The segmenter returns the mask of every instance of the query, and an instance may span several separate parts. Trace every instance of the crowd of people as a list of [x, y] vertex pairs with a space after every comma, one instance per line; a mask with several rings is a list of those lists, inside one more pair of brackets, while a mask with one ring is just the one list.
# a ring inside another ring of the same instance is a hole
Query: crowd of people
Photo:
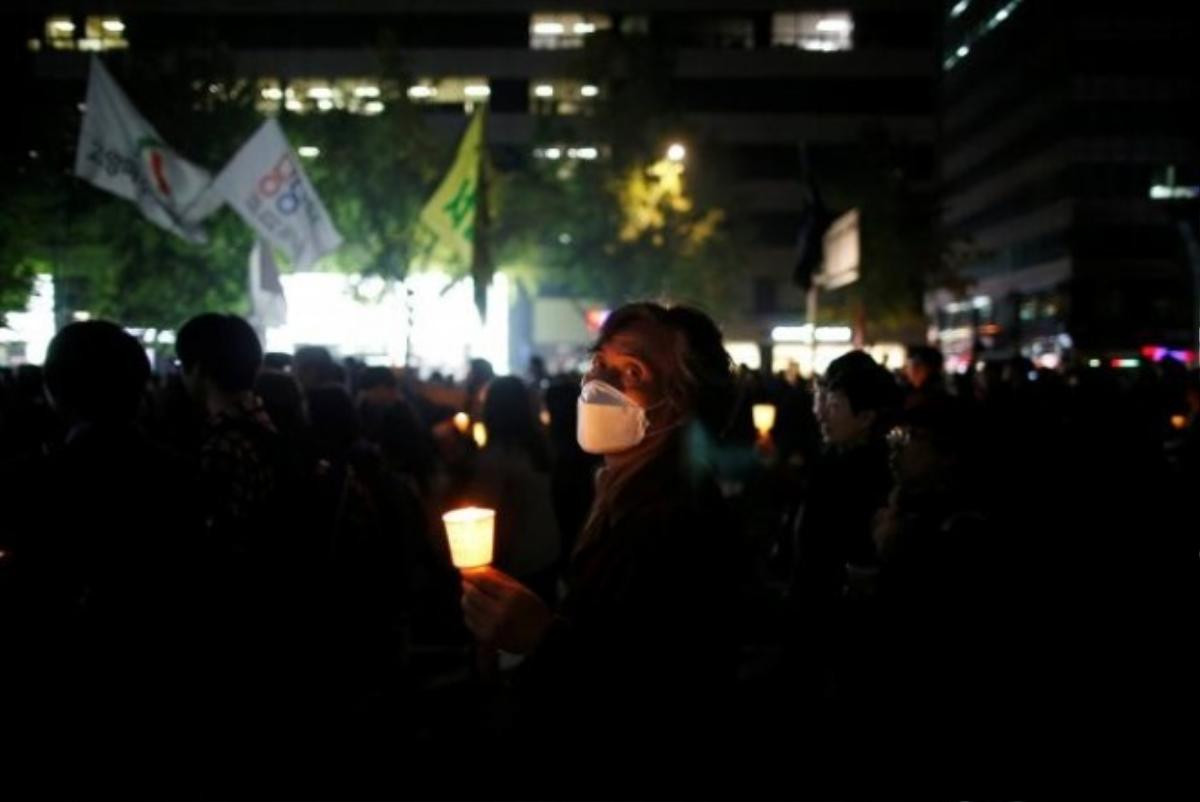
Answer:
[[[891, 761], [938, 769], [1035, 759], [1064, 736], [1101, 739], [1102, 725], [1170, 701], [1181, 666], [1164, 655], [1188, 638], [1177, 617], [1189, 604], [1200, 540], [1191, 510], [1200, 473], [1200, 379], [1177, 362], [1145, 363], [1137, 371], [1078, 367], [1049, 372], [1017, 358], [948, 377], [937, 349], [914, 346], [902, 371], [891, 372], [860, 350], [839, 357], [814, 382], [732, 366], [715, 323], [696, 310], [640, 302], [608, 317], [583, 375], [494, 376], [488, 363], [474, 359], [464, 382], [420, 380], [413, 372], [338, 360], [319, 346], [265, 355], [253, 328], [235, 315], [201, 314], [178, 329], [175, 370], [154, 375], [139, 342], [109, 321], [73, 322], [54, 337], [43, 366], [0, 372], [0, 452], [5, 500], [0, 542], [0, 672], [6, 737], [68, 762], [92, 756], [102, 772], [161, 768], [184, 793], [214, 793], [239, 768], [253, 768], [263, 785], [323, 774], [333, 790], [373, 772], [397, 783], [423, 769], [417, 755], [439, 754], [450, 786], [492, 796], [503, 786], [584, 795], [636, 764], [665, 767], [664, 747], [761, 761], [756, 771], [880, 770]], [[460, 573], [451, 563], [440, 513], [469, 504], [497, 510], [492, 566]], [[777, 410], [771, 432], [756, 433], [751, 408], [767, 402]], [[484, 424], [482, 445], [460, 418]], [[588, 765], [565, 778], [555, 767]]]

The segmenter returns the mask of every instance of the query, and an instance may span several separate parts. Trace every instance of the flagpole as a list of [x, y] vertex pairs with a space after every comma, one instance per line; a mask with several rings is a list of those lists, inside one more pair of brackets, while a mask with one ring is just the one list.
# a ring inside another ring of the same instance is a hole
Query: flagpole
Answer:
[[482, 324], [486, 324], [487, 310], [487, 288], [490, 283], [492, 271], [490, 245], [487, 229], [490, 225], [489, 185], [486, 166], [487, 131], [486, 124], [486, 105], [482, 103], [479, 109], [481, 133], [476, 165], [477, 174], [475, 216], [473, 235], [472, 266], [475, 300]]
[[806, 315], [810, 331], [810, 378], [815, 379], [817, 375], [816, 364], [816, 349], [817, 345], [816, 334], [816, 321], [818, 310], [818, 291], [817, 277], [814, 276], [806, 295]]

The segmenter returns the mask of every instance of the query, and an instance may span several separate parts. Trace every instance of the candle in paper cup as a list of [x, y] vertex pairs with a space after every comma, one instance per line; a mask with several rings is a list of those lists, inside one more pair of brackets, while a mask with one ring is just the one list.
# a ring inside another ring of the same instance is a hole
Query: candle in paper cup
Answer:
[[493, 555], [495, 511], [490, 509], [473, 507], [466, 507], [446, 512], [442, 517], [445, 526], [453, 564], [459, 569], [482, 567], [490, 564]]
[[481, 422], [475, 422], [473, 428], [473, 437], [475, 442], [480, 449], [484, 448], [487, 443], [487, 433], [485, 425]]
[[470, 419], [466, 412], [460, 412], [453, 416], [453, 422], [456, 429], [462, 434], [466, 434], [470, 426]]
[[760, 436], [765, 438], [774, 426], [776, 415], [776, 407], [772, 404], [755, 404], [752, 408], [752, 412], [754, 425]]

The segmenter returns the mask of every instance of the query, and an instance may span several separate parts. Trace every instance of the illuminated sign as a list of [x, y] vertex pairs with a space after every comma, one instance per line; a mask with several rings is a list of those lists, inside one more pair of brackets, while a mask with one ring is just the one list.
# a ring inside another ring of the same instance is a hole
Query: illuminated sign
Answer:
[[830, 290], [841, 288], [857, 281], [859, 277], [860, 253], [859, 226], [859, 215], [857, 209], [852, 209], [835, 220], [823, 236], [824, 260], [821, 273], [814, 279], [820, 287]]
[[588, 309], [585, 314], [586, 325], [589, 331], [594, 333], [598, 332], [603, 325], [610, 313], [610, 310], [604, 309]]

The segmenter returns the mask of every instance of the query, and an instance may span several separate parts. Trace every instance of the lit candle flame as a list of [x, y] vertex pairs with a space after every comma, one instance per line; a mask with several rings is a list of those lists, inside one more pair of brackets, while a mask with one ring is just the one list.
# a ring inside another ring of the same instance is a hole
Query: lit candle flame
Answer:
[[466, 434], [470, 427], [470, 417], [464, 412], [460, 412], [453, 416], [453, 422], [456, 429], [462, 434]]
[[473, 437], [475, 442], [480, 449], [484, 448], [487, 443], [487, 433], [485, 425], [481, 422], [475, 422], [473, 428]]

